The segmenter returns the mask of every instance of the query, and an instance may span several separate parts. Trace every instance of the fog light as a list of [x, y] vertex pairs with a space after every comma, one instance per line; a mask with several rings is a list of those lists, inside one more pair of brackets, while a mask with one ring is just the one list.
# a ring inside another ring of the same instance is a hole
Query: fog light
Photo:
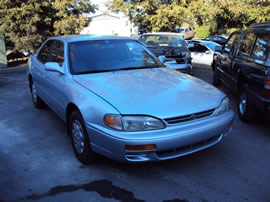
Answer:
[[149, 145], [125, 145], [125, 150], [133, 151], [144, 150], [151, 150], [156, 149], [156, 145], [155, 144], [151, 144]]

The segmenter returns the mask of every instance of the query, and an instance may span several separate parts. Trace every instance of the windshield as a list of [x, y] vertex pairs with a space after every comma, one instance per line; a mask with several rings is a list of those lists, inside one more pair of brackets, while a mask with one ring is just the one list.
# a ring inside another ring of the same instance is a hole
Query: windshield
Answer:
[[73, 42], [69, 44], [69, 58], [71, 73], [74, 74], [93, 73], [97, 72], [114, 71], [128, 69], [150, 68], [157, 67], [162, 67], [162, 64], [154, 56], [150, 55], [144, 47], [135, 41], [129, 40], [99, 40], [95, 41], [87, 41]]
[[175, 35], [145, 35], [141, 37], [140, 40], [142, 43], [146, 44], [147, 47], [170, 47], [179, 48], [182, 50], [186, 50], [186, 46], [184, 41], [181, 36]]
[[185, 31], [185, 29], [183, 28], [177, 28], [176, 31], [180, 33]]
[[215, 51], [216, 46], [220, 46], [218, 43], [217, 45], [214, 41], [213, 43], [205, 41], [201, 41], [201, 43], [205, 45], [211, 49], [213, 51]]

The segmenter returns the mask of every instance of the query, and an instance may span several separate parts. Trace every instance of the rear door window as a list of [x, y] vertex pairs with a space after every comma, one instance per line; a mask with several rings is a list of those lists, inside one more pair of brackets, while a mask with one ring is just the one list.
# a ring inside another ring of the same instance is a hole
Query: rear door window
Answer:
[[254, 33], [250, 32], [248, 33], [246, 33], [246, 34], [241, 42], [240, 49], [240, 54], [249, 55], [251, 54], [256, 38], [256, 35]]
[[268, 52], [270, 44], [270, 33], [266, 33], [258, 35], [257, 41], [256, 41], [253, 52], [252, 51], [252, 56], [254, 56], [256, 58], [263, 60], [265, 60], [267, 57]]

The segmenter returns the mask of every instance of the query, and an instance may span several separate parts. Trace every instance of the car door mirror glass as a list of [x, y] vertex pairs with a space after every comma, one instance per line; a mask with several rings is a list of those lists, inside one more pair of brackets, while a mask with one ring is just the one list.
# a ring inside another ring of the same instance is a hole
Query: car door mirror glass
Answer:
[[205, 54], [211, 54], [211, 53], [208, 49], [207, 51], [206, 49]]
[[64, 74], [64, 72], [62, 68], [63, 67], [59, 67], [61, 66], [56, 62], [49, 62], [45, 63], [45, 70], [48, 71], [54, 72], [58, 72], [62, 74]]
[[166, 61], [166, 57], [163, 55], [159, 56], [158, 57], [159, 61], [164, 64]]

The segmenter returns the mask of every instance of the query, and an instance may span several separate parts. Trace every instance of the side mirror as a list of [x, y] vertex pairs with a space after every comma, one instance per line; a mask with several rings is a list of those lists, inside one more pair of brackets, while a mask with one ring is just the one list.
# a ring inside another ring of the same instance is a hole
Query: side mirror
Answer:
[[164, 64], [166, 61], [166, 57], [163, 55], [159, 56], [158, 57], [159, 61]]
[[215, 48], [215, 52], [222, 52], [222, 48], [223, 50], [222, 46], [216, 46]]
[[204, 52], [206, 53], [204, 54], [210, 54], [212, 53], [208, 50]]
[[49, 62], [45, 63], [45, 69], [46, 71], [57, 72], [61, 74], [64, 74], [64, 71], [63, 70], [57, 62]]

